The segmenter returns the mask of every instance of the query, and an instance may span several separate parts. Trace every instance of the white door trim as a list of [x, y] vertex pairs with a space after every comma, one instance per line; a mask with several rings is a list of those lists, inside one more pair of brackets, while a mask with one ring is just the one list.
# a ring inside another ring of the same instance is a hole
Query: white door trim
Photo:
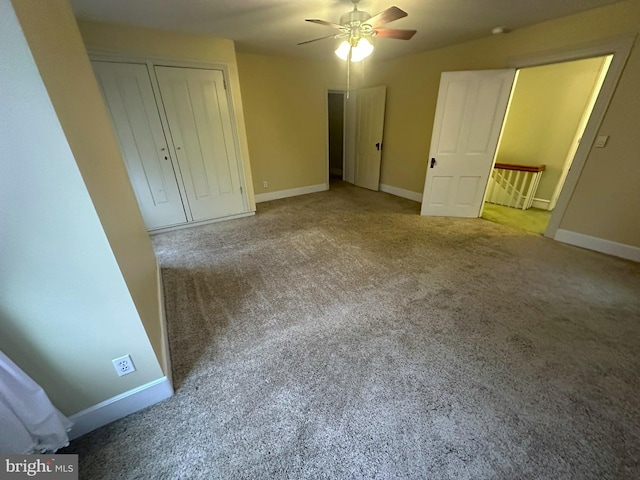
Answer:
[[566, 177], [570, 169], [578, 147], [581, 141], [586, 125], [590, 118], [596, 101], [600, 93], [601, 88], [611, 63], [612, 56], [608, 55], [603, 57], [599, 72], [586, 106], [579, 123], [568, 153], [564, 161], [560, 177], [550, 201], [548, 203], [548, 210], [553, 210], [563, 189]]
[[636, 34], [611, 38], [585, 44], [570, 46], [559, 50], [544, 52], [530, 56], [513, 58], [508, 61], [508, 67], [522, 68], [602, 56], [612, 54], [613, 58], [599, 94], [577, 150], [570, 170], [567, 175], [563, 189], [559, 197], [544, 235], [548, 237], [555, 238], [571, 198], [574, 192], [590, 151], [623, 71], [636, 38]]

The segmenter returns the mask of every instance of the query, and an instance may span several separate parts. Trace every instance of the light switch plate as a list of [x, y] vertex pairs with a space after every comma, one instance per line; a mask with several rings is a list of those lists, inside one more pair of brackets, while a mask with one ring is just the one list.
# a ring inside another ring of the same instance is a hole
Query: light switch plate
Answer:
[[597, 148], [601, 148], [605, 147], [609, 137], [606, 135], [602, 135], [597, 137], [595, 142], [594, 145]]

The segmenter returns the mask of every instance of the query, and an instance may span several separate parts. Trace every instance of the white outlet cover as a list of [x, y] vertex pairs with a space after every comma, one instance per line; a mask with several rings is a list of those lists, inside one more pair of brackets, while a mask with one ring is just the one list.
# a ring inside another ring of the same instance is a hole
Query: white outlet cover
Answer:
[[130, 355], [126, 355], [112, 360], [115, 369], [119, 376], [123, 376], [131, 373], [137, 370], [136, 369]]

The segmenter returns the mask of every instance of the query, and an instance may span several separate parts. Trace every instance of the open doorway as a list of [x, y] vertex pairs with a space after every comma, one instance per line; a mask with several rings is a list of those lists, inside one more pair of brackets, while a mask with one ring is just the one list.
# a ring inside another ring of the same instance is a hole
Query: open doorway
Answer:
[[612, 55], [521, 68], [517, 72], [495, 159], [495, 164], [488, 185], [481, 216], [487, 220], [541, 234], [545, 232], [599, 94], [611, 62]]
[[330, 186], [344, 180], [345, 162], [345, 114], [346, 96], [344, 91], [334, 91], [330, 90], [327, 94], [328, 122], [328, 167], [329, 177], [328, 181]]
[[339, 90], [327, 90], [327, 184], [332, 187], [344, 182], [376, 191], [380, 190], [380, 178], [386, 98], [386, 86], [375, 86], [346, 92]]

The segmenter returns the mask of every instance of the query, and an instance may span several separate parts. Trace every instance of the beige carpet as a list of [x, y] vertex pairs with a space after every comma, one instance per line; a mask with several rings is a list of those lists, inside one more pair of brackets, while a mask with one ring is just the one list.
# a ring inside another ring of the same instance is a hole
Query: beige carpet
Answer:
[[417, 203], [340, 184], [331, 191], [261, 204], [255, 217], [158, 235], [152, 238], [163, 270], [170, 341], [177, 392], [173, 398], [75, 440], [67, 451], [80, 453], [80, 478], [227, 479], [305, 478], [562, 479], [640, 478], [640, 265], [577, 248], [479, 219], [422, 218]]

